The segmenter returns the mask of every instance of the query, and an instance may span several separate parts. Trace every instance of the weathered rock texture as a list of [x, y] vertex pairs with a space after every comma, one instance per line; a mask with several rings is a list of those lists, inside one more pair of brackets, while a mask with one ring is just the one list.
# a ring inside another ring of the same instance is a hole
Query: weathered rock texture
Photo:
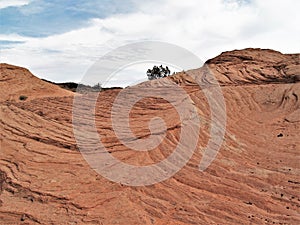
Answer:
[[[223, 144], [215, 160], [204, 172], [199, 172], [198, 167], [202, 152], [209, 138], [209, 124], [210, 112], [204, 95], [195, 81], [184, 73], [180, 73], [168, 78], [139, 84], [154, 90], [165, 85], [171, 80], [177, 83], [186, 90], [202, 118], [198, 147], [189, 163], [174, 176], [166, 181], [146, 187], [132, 187], [114, 183], [101, 176], [91, 169], [78, 150], [73, 134], [72, 121], [72, 106], [74, 94], [51, 84], [41, 81], [25, 69], [1, 63], [0, 75], [0, 224], [162, 224], [300, 224], [300, 111], [299, 54], [286, 55], [272, 50], [244, 49], [246, 50], [226, 52], [206, 63], [220, 83], [225, 98], [227, 115], [227, 128]], [[132, 130], [139, 139], [149, 135], [148, 122], [155, 115], [163, 118], [167, 126], [166, 140], [154, 150], [147, 152], [135, 152], [122, 145], [113, 133], [110, 112], [113, 101], [120, 90], [108, 90], [100, 94], [101, 103], [97, 104], [96, 117], [96, 125], [104, 143], [113, 156], [133, 165], [148, 165], [164, 159], [176, 146], [181, 127], [178, 115], [168, 102], [161, 99], [149, 98], [139, 102], [132, 110], [130, 123]], [[189, 72], [209, 83], [205, 76], [206, 68], [201, 68]], [[18, 100], [21, 94], [29, 97], [24, 101]]]

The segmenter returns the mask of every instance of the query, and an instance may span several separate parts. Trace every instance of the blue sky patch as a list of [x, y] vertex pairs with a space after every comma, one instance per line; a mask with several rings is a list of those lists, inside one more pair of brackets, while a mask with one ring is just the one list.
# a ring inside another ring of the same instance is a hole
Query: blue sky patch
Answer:
[[0, 40], [0, 50], [3, 49], [8, 49], [13, 47], [18, 44], [22, 44], [26, 42], [22, 41], [12, 41], [4, 40]]
[[85, 26], [91, 18], [105, 18], [113, 14], [123, 13], [130, 13], [134, 8], [133, 0], [103, 0], [99, 1], [85, 0], [79, 0], [75, 1], [69, 0], [35, 0], [27, 5], [16, 7], [7, 7], [0, 10], [0, 34], [8, 34], [15, 33], [23, 36], [36, 37], [44, 37], [69, 31]]

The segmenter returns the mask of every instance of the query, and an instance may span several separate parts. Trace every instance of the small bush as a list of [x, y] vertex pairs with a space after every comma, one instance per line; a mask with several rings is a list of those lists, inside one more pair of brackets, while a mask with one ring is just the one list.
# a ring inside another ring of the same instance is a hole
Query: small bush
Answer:
[[148, 80], [152, 80], [162, 78], [169, 76], [171, 72], [168, 67], [167, 65], [165, 69], [162, 65], [159, 66], [154, 66], [153, 69], [148, 69], [147, 72]]
[[22, 95], [19, 97], [19, 100], [24, 101], [29, 97]]

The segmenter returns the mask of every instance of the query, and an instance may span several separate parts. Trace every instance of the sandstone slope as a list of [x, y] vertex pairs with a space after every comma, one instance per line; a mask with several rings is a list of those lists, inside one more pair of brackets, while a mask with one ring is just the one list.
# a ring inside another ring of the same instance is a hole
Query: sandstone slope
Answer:
[[[8, 65], [1, 65], [0, 130], [0, 224], [171, 224], [300, 224], [300, 137], [299, 133], [300, 121], [300, 84], [297, 77], [300, 73], [299, 66], [299, 54], [286, 55], [270, 50], [246, 49], [244, 50], [227, 52], [207, 62], [207, 66], [190, 72], [194, 77], [200, 77], [204, 82], [211, 83], [205, 74], [208, 68], [216, 77], [220, 83], [226, 104], [227, 126], [223, 144], [215, 160], [203, 173], [198, 170], [198, 166], [209, 138], [210, 120], [210, 112], [205, 96], [193, 79], [185, 73], [180, 73], [166, 79], [148, 82], [141, 85], [154, 91], [167, 85], [170, 80], [177, 83], [186, 91], [201, 117], [201, 127], [197, 149], [191, 159], [184, 168], [171, 178], [163, 182], [143, 187], [132, 187], [112, 182], [98, 174], [89, 166], [80, 153], [73, 134], [72, 119], [73, 95], [62, 89], [39, 80], [24, 69]], [[102, 141], [113, 156], [127, 163], [135, 165], [147, 165], [159, 162], [171, 153], [178, 142], [178, 136], [182, 127], [176, 111], [167, 101], [161, 99], [147, 98], [137, 103], [131, 112], [130, 124], [132, 130], [139, 139], [149, 136], [148, 122], [155, 116], [163, 118], [167, 127], [166, 138], [158, 147], [148, 152], [135, 152], [122, 145], [113, 132], [110, 112], [115, 98], [121, 90], [108, 90], [100, 94], [96, 109], [96, 125]], [[30, 97], [25, 101], [17, 100], [22, 93]], [[180, 106], [182, 98], [176, 104]]]
[[0, 101], [19, 101], [19, 96], [26, 96], [29, 100], [37, 98], [47, 97], [62, 96], [71, 96], [72, 93], [62, 89], [55, 85], [47, 83], [36, 77], [27, 69], [3, 63], [0, 63]]

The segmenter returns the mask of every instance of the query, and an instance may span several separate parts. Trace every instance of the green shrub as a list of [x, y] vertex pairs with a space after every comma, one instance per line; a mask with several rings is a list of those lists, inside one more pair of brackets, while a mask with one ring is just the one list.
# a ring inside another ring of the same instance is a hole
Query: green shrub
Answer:
[[159, 66], [154, 66], [153, 69], [148, 69], [147, 72], [148, 80], [152, 80], [162, 78], [169, 76], [171, 72], [168, 67], [167, 65], [165, 69], [162, 65]]

